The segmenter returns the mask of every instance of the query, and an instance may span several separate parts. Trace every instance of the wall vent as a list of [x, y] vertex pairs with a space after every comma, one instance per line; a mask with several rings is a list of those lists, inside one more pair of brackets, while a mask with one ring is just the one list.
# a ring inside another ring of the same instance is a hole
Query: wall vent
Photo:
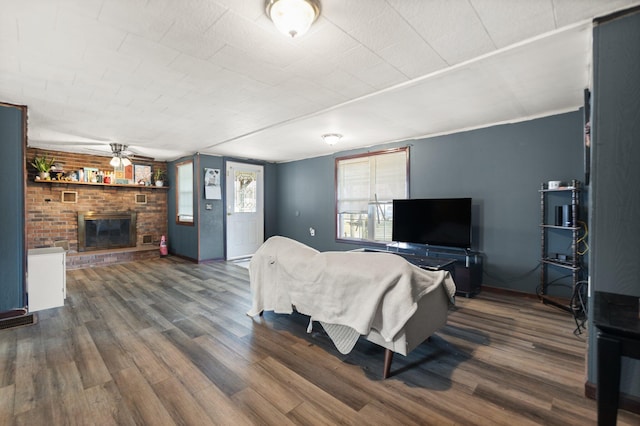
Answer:
[[62, 191], [61, 196], [61, 202], [64, 203], [77, 203], [77, 192], [75, 191]]

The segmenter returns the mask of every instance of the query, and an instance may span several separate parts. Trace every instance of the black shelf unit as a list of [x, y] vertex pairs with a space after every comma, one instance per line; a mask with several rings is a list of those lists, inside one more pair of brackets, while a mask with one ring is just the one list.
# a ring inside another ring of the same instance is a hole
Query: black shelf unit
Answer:
[[[541, 267], [540, 286], [538, 294], [543, 303], [553, 305], [567, 311], [575, 316], [580, 316], [582, 307], [575, 303], [576, 288], [582, 277], [583, 269], [582, 259], [578, 247], [581, 228], [579, 224], [580, 199], [581, 189], [580, 182], [573, 179], [569, 185], [550, 189], [544, 182], [541, 186], [540, 193], [541, 225]], [[572, 297], [568, 301], [564, 298], [550, 295], [549, 290], [555, 280], [549, 280], [553, 269], [557, 274], [563, 271], [570, 275]], [[563, 239], [567, 242], [567, 235], [569, 246], [563, 254], [558, 251], [554, 254], [550, 248], [553, 243], [558, 247], [558, 241]]]

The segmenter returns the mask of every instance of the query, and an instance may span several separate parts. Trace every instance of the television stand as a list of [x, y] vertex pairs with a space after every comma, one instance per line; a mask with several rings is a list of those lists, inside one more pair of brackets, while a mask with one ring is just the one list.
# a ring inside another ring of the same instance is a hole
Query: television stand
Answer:
[[439, 257], [434, 257], [417, 255], [413, 254], [396, 252], [391, 252], [404, 258], [409, 262], [423, 269], [430, 270], [452, 270], [451, 266], [457, 261], [454, 259]]
[[438, 248], [409, 244], [400, 244], [394, 243], [386, 246], [386, 249], [364, 249], [367, 251], [384, 251], [393, 253], [401, 256], [411, 263], [423, 269], [430, 270], [446, 270], [450, 272], [456, 285], [456, 294], [465, 297], [472, 297], [480, 292], [482, 279], [482, 258], [480, 253], [467, 250], [460, 250], [448, 248]]

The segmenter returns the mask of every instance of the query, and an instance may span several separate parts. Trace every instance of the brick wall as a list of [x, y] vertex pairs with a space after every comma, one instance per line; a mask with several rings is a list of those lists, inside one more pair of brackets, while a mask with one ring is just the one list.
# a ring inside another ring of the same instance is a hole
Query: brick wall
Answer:
[[[167, 189], [155, 189], [155, 187], [97, 185], [50, 182], [42, 183], [35, 181], [36, 171], [30, 163], [35, 156], [47, 155], [63, 166], [65, 171], [78, 170], [84, 167], [91, 167], [103, 170], [114, 170], [109, 164], [111, 157], [105, 157], [28, 148], [26, 157], [28, 174], [26, 193], [26, 229], [28, 249], [53, 246], [57, 242], [68, 241], [67, 267], [74, 268], [93, 266], [106, 263], [116, 263], [157, 255], [160, 237], [167, 234]], [[77, 211], [97, 211], [101, 212], [132, 211], [137, 212], [137, 248], [128, 250], [115, 250], [108, 252], [91, 252], [77, 253]], [[63, 191], [77, 193], [77, 203], [62, 203]], [[163, 162], [144, 162], [152, 165], [152, 169], [161, 168], [166, 172], [167, 163]], [[147, 204], [137, 204], [135, 198], [138, 193], [146, 195]], [[151, 236], [152, 244], [146, 245], [141, 242], [146, 234]]]

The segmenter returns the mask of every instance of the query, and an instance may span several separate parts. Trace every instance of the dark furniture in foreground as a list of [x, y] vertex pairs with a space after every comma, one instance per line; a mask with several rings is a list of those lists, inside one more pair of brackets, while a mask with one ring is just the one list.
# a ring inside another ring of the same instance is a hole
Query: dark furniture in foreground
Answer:
[[597, 341], [597, 392], [598, 424], [602, 426], [616, 424], [618, 407], [621, 366], [621, 357], [626, 356], [640, 360], [640, 297], [602, 292], [596, 292], [594, 298], [594, 325], [598, 328]]

